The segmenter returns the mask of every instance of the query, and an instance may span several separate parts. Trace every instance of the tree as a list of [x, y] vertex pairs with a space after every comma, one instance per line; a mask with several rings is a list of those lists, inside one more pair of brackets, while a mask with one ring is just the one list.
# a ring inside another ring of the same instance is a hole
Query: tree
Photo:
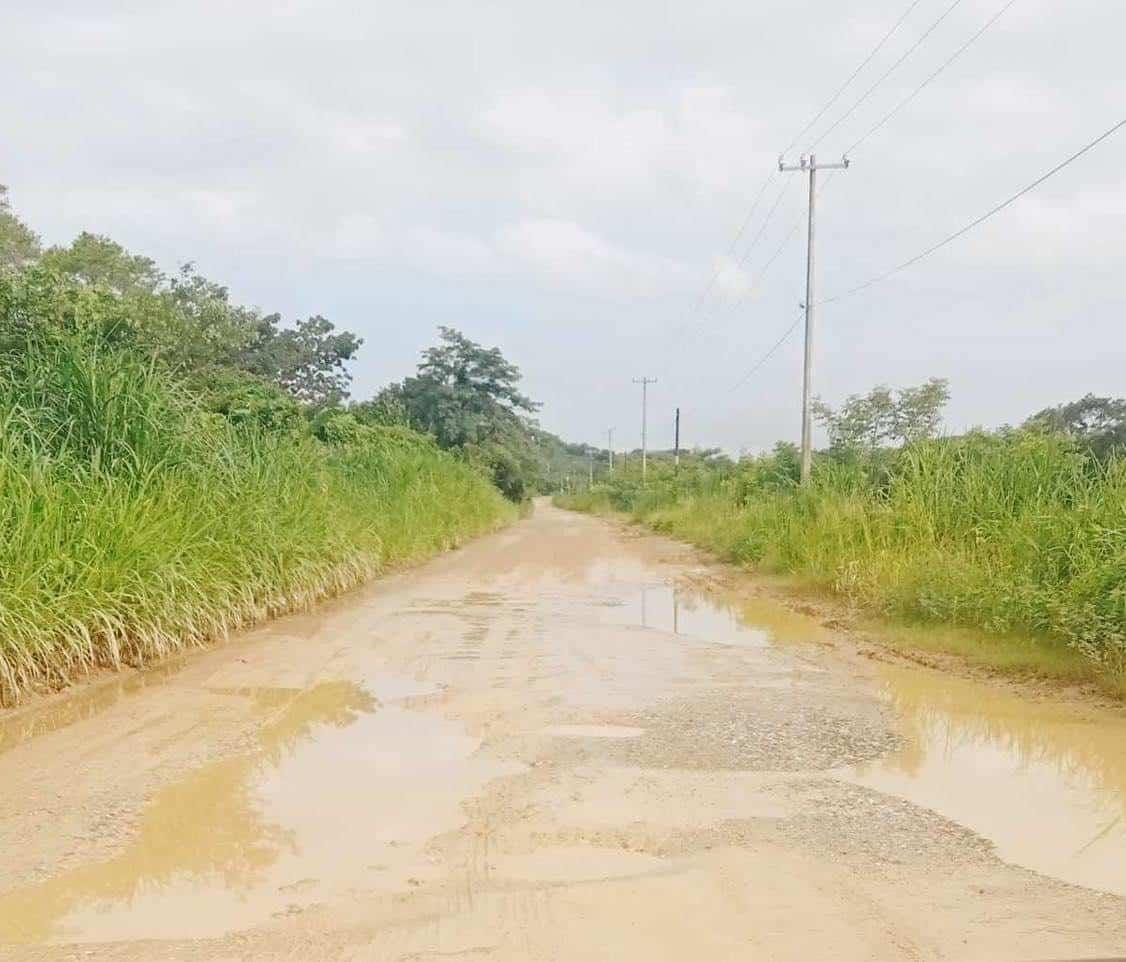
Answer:
[[351, 378], [345, 364], [355, 356], [363, 340], [348, 331], [337, 331], [331, 322], [318, 314], [298, 322], [294, 328], [280, 328], [280, 314], [257, 317], [254, 326], [254, 336], [241, 353], [238, 365], [248, 371], [278, 383], [298, 399], [315, 406], [335, 405], [346, 398]]
[[53, 247], [42, 256], [42, 266], [80, 286], [113, 294], [127, 303], [138, 346], [155, 354], [173, 369], [189, 374], [234, 368], [278, 385], [298, 400], [317, 406], [337, 404], [346, 396], [351, 378], [346, 366], [363, 342], [349, 331], [337, 331], [332, 323], [319, 314], [297, 322], [293, 328], [282, 327], [281, 316], [232, 304], [228, 289], [202, 276], [189, 261], [173, 276], [164, 275], [150, 258], [133, 254], [108, 237], [82, 232], [69, 247]]
[[1029, 418], [1023, 426], [1027, 428], [1065, 434], [1075, 439], [1090, 450], [1096, 457], [1105, 458], [1115, 451], [1126, 451], [1126, 399], [1103, 397], [1088, 394], [1079, 400], [1044, 409]]
[[0, 183], [0, 273], [17, 271], [34, 262], [40, 254], [40, 238], [12, 212], [8, 198], [8, 188]]
[[396, 390], [413, 426], [434, 434], [442, 448], [459, 447], [492, 439], [522, 420], [522, 413], [531, 414], [540, 406], [516, 390], [521, 377], [518, 369], [505, 359], [498, 348], [486, 349], [453, 329], [445, 326], [439, 328], [441, 344], [426, 350], [416, 376], [405, 379]]
[[484, 348], [452, 328], [439, 327], [440, 344], [425, 350], [416, 375], [384, 389], [374, 400], [363, 405], [361, 414], [370, 417], [404, 416], [413, 428], [432, 434], [442, 448], [458, 450], [487, 471], [499, 488], [513, 500], [523, 500], [539, 481], [543, 466], [532, 440], [533, 426], [527, 418], [540, 406], [517, 390], [521, 377], [518, 368], [506, 360], [498, 348]]
[[941, 424], [942, 413], [949, 396], [948, 382], [944, 379], [932, 378], [920, 385], [894, 391], [886, 386], [878, 386], [866, 395], [851, 395], [837, 411], [819, 399], [814, 401], [814, 417], [829, 430], [831, 447], [838, 449], [850, 449], [870, 452], [884, 446], [912, 443], [936, 435]]
[[53, 246], [43, 255], [42, 262], [45, 266], [84, 285], [102, 287], [120, 295], [133, 294], [139, 292], [154, 293], [166, 280], [152, 259], [143, 256], [131, 254], [119, 244], [107, 237], [83, 231], [68, 247]]

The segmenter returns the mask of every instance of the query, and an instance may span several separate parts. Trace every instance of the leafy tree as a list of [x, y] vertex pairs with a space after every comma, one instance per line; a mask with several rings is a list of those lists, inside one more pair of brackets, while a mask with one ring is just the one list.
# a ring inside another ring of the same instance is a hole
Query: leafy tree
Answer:
[[1027, 428], [1065, 434], [1075, 439], [1090, 450], [1096, 457], [1105, 458], [1115, 451], [1126, 451], [1126, 399], [1102, 397], [1089, 394], [1079, 400], [1044, 409], [1029, 418], [1023, 425]]
[[10, 272], [19, 270], [35, 261], [40, 253], [40, 241], [37, 235], [12, 212], [8, 198], [8, 188], [0, 183], [0, 272]]
[[139, 292], [153, 293], [163, 285], [165, 279], [153, 260], [144, 256], [131, 254], [116, 242], [105, 236], [83, 231], [68, 247], [52, 247], [45, 252], [42, 258], [43, 265], [84, 285], [102, 287], [120, 295], [133, 294]]
[[434, 436], [440, 447], [459, 450], [489, 472], [502, 491], [515, 501], [526, 497], [538, 482], [543, 470], [530, 435], [534, 427], [527, 418], [540, 406], [517, 390], [521, 377], [519, 369], [505, 358], [498, 348], [484, 348], [450, 327], [439, 327], [440, 344], [425, 350], [416, 375], [384, 389], [365, 410], [369, 416], [402, 412], [411, 426]]
[[936, 436], [941, 423], [942, 412], [950, 395], [946, 379], [932, 378], [920, 385], [894, 391], [886, 386], [878, 386], [866, 395], [851, 395], [837, 411], [819, 399], [814, 402], [814, 417], [829, 430], [831, 446], [836, 449], [855, 450], [871, 452], [885, 446], [905, 444]]
[[294, 328], [280, 328], [280, 315], [273, 314], [256, 318], [253, 323], [254, 336], [239, 355], [239, 366], [248, 371], [277, 382], [298, 399], [315, 406], [335, 405], [346, 397], [351, 377], [345, 366], [356, 354], [363, 341], [349, 331], [337, 331], [331, 322], [319, 315], [298, 321]]
[[536, 411], [539, 405], [520, 393], [516, 387], [521, 377], [519, 370], [504, 358], [498, 348], [484, 348], [450, 327], [440, 327], [440, 344], [425, 351], [417, 374], [392, 387], [393, 396], [405, 408], [412, 425], [433, 434], [441, 447], [448, 448], [483, 442], [497, 437], [513, 426], [522, 424], [522, 415]]
[[346, 395], [350, 379], [346, 366], [360, 347], [361, 339], [348, 331], [337, 331], [331, 322], [319, 315], [298, 321], [293, 328], [283, 327], [280, 316], [232, 304], [228, 289], [202, 276], [190, 262], [170, 277], [162, 273], [150, 258], [133, 254], [108, 237], [82, 232], [69, 247], [53, 247], [42, 256], [42, 266], [82, 287], [110, 293], [126, 302], [138, 346], [153, 353], [174, 369], [190, 375], [233, 368], [279, 385], [299, 401], [318, 406], [338, 404]]
[[276, 433], [286, 433], [298, 430], [304, 422], [300, 403], [278, 385], [242, 371], [220, 368], [198, 372], [187, 381], [192, 393], [199, 397], [205, 410], [221, 415], [234, 424], [252, 424], [264, 430]]

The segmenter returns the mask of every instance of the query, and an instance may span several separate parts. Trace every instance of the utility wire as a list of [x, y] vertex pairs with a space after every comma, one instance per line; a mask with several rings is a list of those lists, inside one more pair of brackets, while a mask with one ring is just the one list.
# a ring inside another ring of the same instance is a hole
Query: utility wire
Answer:
[[[757, 372], [794, 332], [804, 315], [799, 313], [798, 317], [777, 342], [757, 360], [751, 368], [730, 390], [733, 392], [743, 386], [753, 374]], [[805, 218], [804, 214], [803, 217], [797, 220], [781, 244], [759, 273], [757, 281], [761, 280], [769, 268], [780, 255], [785, 247], [801, 225]], [[831, 171], [817, 191], [818, 198], [839, 171]]]
[[800, 313], [789, 327], [770, 349], [765, 352], [735, 385], [729, 390], [733, 393], [743, 387], [757, 371], [761, 369], [766, 363], [790, 337], [798, 327], [804, 317]]
[[1126, 125], [1126, 119], [1123, 119], [1037, 179], [988, 211], [937, 243], [898, 265], [852, 288], [817, 303], [824, 304], [841, 300], [867, 289], [908, 268], [960, 238], [1041, 185], [1056, 174], [1092, 150]]
[[947, 60], [921, 83], [913, 92], [900, 102], [878, 122], [846, 150], [845, 154], [851, 154], [892, 119], [897, 114], [912, 101], [932, 82], [950, 66], [1005, 14], [1018, 0], [1009, 0], [996, 13]]
[[950, 15], [964, 0], [955, 0], [952, 4], [934, 21], [905, 53], [900, 56], [861, 96], [854, 104], [819, 136], [810, 149], [816, 148], [829, 134], [835, 130], [859, 108], [884, 81], [908, 59]]
[[[790, 182], [787, 178], [778, 193], [763, 222], [747, 249], [737, 260], [736, 266], [739, 267], [747, 264], [755, 248], [771, 222], [783, 199]], [[683, 323], [670, 339], [668, 343], [670, 349], [681, 343], [686, 335], [696, 332], [706, 323], [714, 317], [716, 312], [720, 308], [716, 308], [697, 317], [695, 323]], [[717, 271], [716, 277], [721, 273]]]
[[[793, 139], [782, 153], [788, 153], [799, 140], [824, 116], [856, 78], [873, 60], [923, 0], [913, 0], [905, 10], [869, 53], [838, 88], [830, 98]], [[708, 319], [706, 317], [692, 325], [692, 319], [699, 315], [723, 272], [722, 262], [712, 273], [702, 292], [672, 334], [672, 343], [678, 343], [687, 331], [698, 327]], [[727, 252], [727, 258], [734, 256], [740, 241], [750, 224], [774, 175], [772, 173], [765, 180], [757, 193], [749, 211], [739, 228]], [[746, 262], [769, 223], [781, 199], [781, 192], [758, 233], [740, 260]]]
[[[673, 335], [674, 340], [678, 339], [685, 331], [692, 317], [698, 314], [722, 273], [724, 265], [720, 264], [712, 274], [708, 282], [692, 308], [683, 318]], [[757, 193], [750, 209], [740, 226], [727, 252], [728, 259], [733, 256], [741, 239], [749, 226], [773, 177], [772, 173], [765, 180]]]
[[885, 34], [865, 59], [861, 62], [821, 109], [799, 132], [782, 153], [789, 153], [801, 139], [824, 115], [837, 101], [852, 82], [877, 55], [922, 0], [913, 0], [906, 10]]

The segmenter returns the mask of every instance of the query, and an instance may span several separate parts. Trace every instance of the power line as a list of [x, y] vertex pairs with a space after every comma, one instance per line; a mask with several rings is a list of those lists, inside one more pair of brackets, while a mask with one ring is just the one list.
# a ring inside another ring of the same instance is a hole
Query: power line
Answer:
[[[679, 338], [684, 331], [693, 315], [697, 315], [724, 270], [722, 263], [712, 274], [708, 282], [691, 310], [687, 313], [674, 333], [674, 338]], [[740, 240], [748, 228], [769, 185], [773, 178], [772, 174], [765, 179], [757, 193], [749, 211], [740, 226], [727, 252], [728, 257], [733, 256]]]
[[[750, 294], [763, 279], [771, 266], [775, 263], [797, 231], [806, 220], [808, 215], [807, 209], [803, 208], [801, 216], [795, 220], [779, 245], [761, 268], [748, 289], [734, 303], [733, 310], [742, 305]], [[832, 170], [817, 189], [818, 199], [839, 171]]]
[[1018, 1], [1008, 0], [1000, 10], [996, 13], [949, 58], [920, 84], [913, 92], [900, 102], [877, 123], [870, 128], [866, 133], [847, 149], [846, 154], [851, 154], [892, 119], [895, 115], [912, 101], [932, 82], [950, 66], [986, 32]]
[[755, 373], [757, 373], [795, 331], [804, 318], [804, 313], [799, 313], [793, 322], [771, 348], [767, 350], [730, 390], [732, 393], [745, 385]]
[[824, 115], [840, 97], [852, 82], [875, 57], [918, 5], [923, 0], [914, 0], [862, 62], [855, 69], [824, 106], [820, 110], [799, 132], [782, 153], [789, 153], [800, 140]]
[[[868, 66], [923, 0], [913, 0], [906, 9], [868, 54], [814, 116], [794, 138], [783, 153], [789, 152], [798, 141], [824, 116], [861, 72]], [[705, 322], [706, 317], [693, 326], [691, 322], [693, 317], [698, 316], [723, 272], [724, 267], [721, 263], [712, 273], [703, 290], [672, 335], [672, 343], [677, 343], [689, 329]], [[766, 178], [756, 194], [749, 211], [740, 226], [727, 252], [727, 258], [734, 256], [739, 242], [750, 224], [773, 177], [773, 173]], [[739, 260], [745, 263], [771, 219], [781, 199], [781, 191], [754, 240]]]
[[820, 302], [824, 304], [841, 300], [867, 289], [912, 266], [963, 236], [1041, 185], [1053, 176], [1086, 154], [1125, 126], [1126, 119], [1123, 119], [1037, 179], [971, 222], [920, 253], [884, 272], [854, 287]]
[[964, 0], [955, 0], [924, 32], [906, 52], [865, 91], [857, 101], [826, 130], [819, 137], [809, 149], [814, 149], [832, 132], [854, 113], [888, 77], [912, 55]]
[[[768, 212], [765, 219], [745, 252], [737, 258], [736, 267], [745, 266], [781, 204], [790, 181], [785, 179], [782, 186]], [[702, 326], [715, 317], [716, 311], [721, 310], [721, 304], [711, 310], [697, 317], [695, 323], [683, 325], [670, 339], [668, 343], [669, 349], [681, 343], [686, 335], [693, 334], [699, 331]], [[760, 280], [765, 271], [781, 251], [774, 254], [756, 280]], [[735, 302], [737, 306], [743, 298]], [[792, 235], [792, 229], [786, 240]]]

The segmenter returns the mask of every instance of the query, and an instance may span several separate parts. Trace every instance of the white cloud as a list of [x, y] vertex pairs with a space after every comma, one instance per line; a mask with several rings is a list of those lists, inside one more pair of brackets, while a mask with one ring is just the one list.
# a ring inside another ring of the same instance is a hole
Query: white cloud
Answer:
[[360, 213], [345, 214], [337, 220], [323, 249], [323, 255], [334, 258], [351, 259], [371, 259], [383, 256], [386, 236], [381, 223], [372, 215]]
[[408, 248], [411, 258], [421, 267], [443, 274], [475, 274], [497, 269], [497, 253], [492, 245], [476, 237], [422, 226], [411, 232]]
[[[705, 0], [654, 11], [647, 0], [620, 0], [593, 12], [500, 0], [494, 4], [357, 6], [338, 0], [167, 0], [158, 4], [130, 0], [6, 0], [0, 72], [2, 149], [0, 177], [18, 210], [51, 242], [66, 242], [83, 228], [101, 231], [171, 267], [192, 257], [242, 297], [290, 315], [321, 311], [375, 343], [394, 344], [438, 319], [522, 348], [532, 394], [565, 359], [569, 376], [557, 395], [545, 394], [545, 423], [578, 437], [606, 419], [626, 424], [636, 399], [612, 386], [595, 402], [595, 379], [579, 342], [600, 336], [607, 370], [658, 363], [661, 350], [674, 354], [659, 390], [700, 405], [701, 442], [762, 446], [795, 429], [792, 404], [772, 407], [763, 400], [787, 392], [797, 355], [781, 350], [739, 398], [712, 396], [776, 340], [802, 295], [804, 260], [798, 233], [760, 283], [757, 274], [801, 215], [802, 191], [796, 177], [749, 264], [757, 288], [746, 298], [747, 273], [724, 252], [777, 155], [891, 25], [903, 4]], [[1023, 0], [861, 149], [818, 206], [819, 268], [825, 294], [854, 285], [924, 249], [1035, 178], [1119, 117], [1123, 85], [1106, 65], [1117, 63], [1126, 7], [1106, 0]], [[997, 396], [1020, 387], [1041, 407], [1070, 394], [1120, 389], [1123, 336], [1118, 327], [1033, 345], [1020, 340], [1031, 325], [1050, 333], [1071, 302], [1116, 294], [1126, 187], [1122, 171], [1124, 132], [978, 230], [891, 281], [825, 311], [816, 389], [831, 399], [891, 378], [930, 374], [934, 356], [989, 332], [1026, 350], [1019, 370], [983, 357], [967, 365], [955, 397], [983, 423], [1011, 416]], [[830, 155], [860, 136], [991, 17], [1003, 0], [968, 0], [818, 150]], [[924, 4], [819, 124], [827, 127], [913, 40], [937, 13]], [[419, 345], [403, 343], [404, 354], [365, 351], [355, 369], [361, 393], [410, 368]], [[719, 269], [696, 333], [672, 350], [659, 337], [693, 311], [708, 277]], [[773, 199], [772, 186], [742, 242], [749, 245]]]
[[574, 222], [552, 219], [527, 219], [504, 227], [497, 233], [498, 250], [508, 258], [522, 262], [559, 284], [580, 291], [642, 296], [650, 296], [683, 281], [685, 271], [681, 266], [666, 259], [632, 251], [612, 243]]
[[718, 292], [728, 299], [732, 299], [744, 296], [751, 291], [751, 278], [748, 272], [734, 259], [726, 254], [716, 258], [713, 270], [715, 278], [715, 286]]

